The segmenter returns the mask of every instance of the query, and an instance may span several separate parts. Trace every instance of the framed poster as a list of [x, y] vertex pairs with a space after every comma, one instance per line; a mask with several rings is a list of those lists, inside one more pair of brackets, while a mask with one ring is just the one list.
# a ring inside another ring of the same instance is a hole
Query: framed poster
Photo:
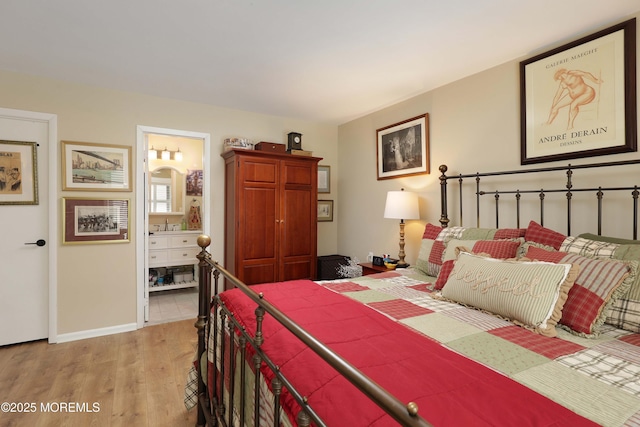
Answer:
[[125, 199], [72, 198], [63, 198], [63, 244], [112, 243], [126, 243], [130, 241], [129, 230], [129, 201]]
[[62, 141], [62, 154], [63, 190], [100, 191], [131, 191], [131, 147], [127, 146], [77, 142]]
[[0, 205], [36, 205], [39, 203], [38, 198], [38, 187], [36, 142], [4, 141], [0, 141]]
[[521, 164], [527, 164], [637, 151], [636, 80], [636, 25], [634, 19], [614, 26], [521, 62], [520, 67], [521, 117]]
[[429, 173], [428, 114], [424, 114], [377, 130], [377, 179], [381, 180]]
[[322, 165], [318, 165], [318, 193], [330, 193], [330, 166]]

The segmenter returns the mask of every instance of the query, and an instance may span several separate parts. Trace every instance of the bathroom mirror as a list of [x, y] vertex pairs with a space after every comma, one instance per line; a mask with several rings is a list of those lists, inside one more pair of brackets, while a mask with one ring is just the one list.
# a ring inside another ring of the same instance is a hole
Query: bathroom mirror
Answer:
[[155, 169], [150, 174], [149, 187], [149, 214], [178, 214], [183, 215], [185, 210], [185, 175], [175, 168], [165, 166]]

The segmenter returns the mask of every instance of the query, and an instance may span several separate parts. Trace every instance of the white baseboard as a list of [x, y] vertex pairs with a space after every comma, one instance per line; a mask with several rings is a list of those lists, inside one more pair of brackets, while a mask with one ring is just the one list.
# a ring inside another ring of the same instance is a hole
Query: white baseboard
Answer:
[[64, 334], [59, 334], [57, 337], [57, 343], [61, 343], [97, 337], [120, 333], [133, 331], [137, 330], [137, 323], [129, 323], [131, 324], [118, 325], [118, 326], [82, 331]]

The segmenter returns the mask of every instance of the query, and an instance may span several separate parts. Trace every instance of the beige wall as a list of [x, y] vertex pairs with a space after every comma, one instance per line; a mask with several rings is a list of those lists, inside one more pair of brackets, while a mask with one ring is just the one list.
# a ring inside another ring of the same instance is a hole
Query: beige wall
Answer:
[[[446, 163], [450, 172], [465, 173], [520, 169], [519, 64], [521, 58], [465, 78], [340, 126], [338, 152], [340, 175], [340, 204], [338, 249], [340, 253], [364, 260], [369, 252], [398, 254], [399, 221], [382, 218], [387, 191], [403, 188], [419, 192], [421, 207], [421, 221], [409, 221], [406, 226], [407, 262], [414, 263], [418, 253], [424, 222], [438, 223], [440, 216], [440, 195], [438, 166]], [[427, 175], [378, 181], [376, 171], [376, 129], [425, 113], [430, 114], [430, 135], [431, 173]], [[638, 152], [634, 153], [572, 160], [571, 164], [579, 164], [640, 158]], [[603, 233], [629, 238], [630, 222], [609, 221]], [[576, 210], [572, 220], [580, 224], [584, 211]], [[545, 163], [544, 166], [565, 165], [570, 162]], [[557, 46], [563, 45], [573, 40], [559, 40]], [[576, 232], [596, 231], [586, 227]], [[628, 175], [638, 177], [637, 168]], [[624, 210], [630, 211], [630, 200]], [[546, 52], [551, 46], [540, 50]], [[621, 22], [632, 17], [623, 17]], [[529, 57], [541, 52], [533, 52]]]
[[[58, 139], [135, 146], [137, 125], [211, 133], [211, 149], [212, 181], [207, 195], [211, 197], [212, 253], [215, 259], [223, 259], [223, 161], [220, 154], [224, 137], [241, 136], [258, 141], [285, 142], [287, 132], [294, 131], [303, 133], [303, 148], [325, 159], [320, 163], [333, 166], [334, 180], [331, 197], [337, 199], [338, 193], [335, 184], [337, 176], [337, 127], [288, 118], [271, 116], [93, 87], [0, 71], [0, 107], [58, 114]], [[101, 193], [62, 191], [60, 176], [48, 177], [58, 181], [58, 195], [51, 200], [59, 205], [62, 197], [123, 197], [129, 199], [132, 207], [132, 242], [124, 244], [62, 246], [58, 238], [58, 335], [136, 323], [136, 260], [135, 243], [142, 230], [135, 230], [136, 211], [135, 206], [136, 195], [135, 178], [132, 193]], [[337, 222], [319, 224], [318, 255], [335, 253], [337, 248]], [[60, 162], [60, 146], [50, 148]], [[133, 149], [133, 164], [135, 169], [137, 160]]]

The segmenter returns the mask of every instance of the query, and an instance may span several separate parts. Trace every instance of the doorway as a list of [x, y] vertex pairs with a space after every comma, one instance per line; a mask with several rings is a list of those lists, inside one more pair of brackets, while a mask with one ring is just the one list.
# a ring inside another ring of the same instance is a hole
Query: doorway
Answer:
[[57, 306], [56, 289], [57, 229], [58, 213], [55, 202], [57, 189], [57, 115], [0, 108], [0, 140], [5, 141], [0, 147], [3, 169], [10, 168], [14, 184], [11, 189], [7, 184], [0, 199], [4, 203], [0, 210], [0, 222], [4, 224], [0, 258], [2, 263], [3, 279], [0, 283], [0, 345], [4, 345], [47, 338], [51, 344], [57, 341]]
[[[161, 296], [168, 301], [174, 293], [183, 294], [194, 286], [197, 279], [197, 269], [189, 267], [199, 249], [194, 243], [198, 235], [210, 233], [210, 157], [210, 135], [205, 133], [142, 126], [138, 126], [137, 139], [137, 156], [138, 160], [136, 178], [138, 189], [136, 199], [137, 211], [142, 213], [136, 217], [136, 228], [139, 232], [136, 246], [138, 281], [137, 327], [141, 329], [150, 319], [154, 305], [150, 304], [150, 294]], [[191, 215], [195, 208], [200, 215], [196, 216]], [[193, 188], [194, 183], [200, 187]]]

